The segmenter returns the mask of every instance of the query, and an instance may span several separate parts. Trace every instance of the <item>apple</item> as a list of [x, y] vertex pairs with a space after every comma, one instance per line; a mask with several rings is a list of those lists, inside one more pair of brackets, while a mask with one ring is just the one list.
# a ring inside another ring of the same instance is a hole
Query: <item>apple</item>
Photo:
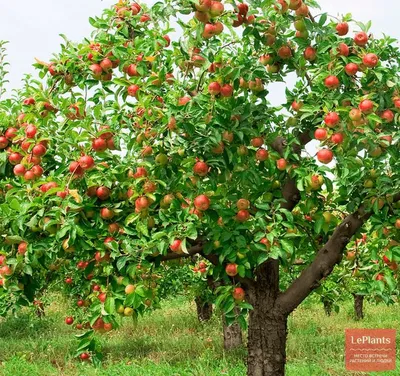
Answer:
[[94, 77], [99, 79], [103, 71], [102, 67], [98, 64], [91, 64], [89, 68], [92, 72]]
[[355, 259], [356, 253], [355, 251], [348, 251], [346, 255], [346, 259], [349, 261], [351, 261]]
[[126, 71], [127, 74], [132, 77], [135, 76], [139, 76], [139, 73], [138, 73], [136, 64], [131, 64], [127, 66], [125, 71]]
[[139, 21], [143, 23], [150, 21], [150, 19], [151, 19], [149, 15], [145, 14], [144, 13], [141, 17], [140, 15]]
[[277, 0], [278, 5], [275, 5], [275, 10], [280, 13], [286, 13], [288, 10], [289, 6], [286, 0]]
[[299, 8], [295, 11], [296, 16], [301, 17], [307, 17], [309, 14], [309, 9], [307, 5], [303, 3], [302, 3]]
[[375, 68], [378, 63], [379, 59], [377, 55], [373, 53], [369, 53], [363, 56], [363, 64], [368, 67], [371, 68]]
[[90, 358], [90, 354], [86, 352], [80, 354], [80, 359], [83, 361], [88, 361]]
[[362, 118], [362, 112], [358, 109], [354, 108], [349, 112], [349, 116], [352, 121], [360, 121]]
[[347, 75], [352, 76], [354, 75], [358, 72], [359, 68], [357, 64], [353, 63], [348, 63], [345, 67], [345, 71]]
[[355, 44], [359, 46], [364, 47], [368, 42], [368, 35], [364, 32], [359, 32], [355, 34], [354, 40]]
[[209, 13], [212, 18], [217, 17], [223, 14], [224, 10], [224, 6], [221, 2], [217, 1], [213, 1], [211, 2], [211, 6], [209, 12]]
[[292, 109], [297, 112], [300, 111], [301, 107], [302, 109], [303, 103], [304, 102], [301, 102], [293, 101], [291, 105]]
[[328, 75], [330, 76], [326, 77], [324, 83], [327, 88], [331, 90], [333, 89], [337, 89], [340, 85], [340, 81], [339, 80], [336, 76], [332, 75]]
[[142, 211], [142, 210], [146, 209], [150, 206], [150, 202], [148, 198], [144, 196], [141, 196], [135, 200], [135, 207], [138, 212]]
[[242, 198], [237, 201], [236, 205], [239, 210], [245, 210], [250, 208], [250, 201], [246, 199]]
[[135, 292], [136, 288], [136, 286], [131, 284], [128, 284], [125, 288], [125, 292], [127, 295], [132, 294]]
[[285, 171], [287, 167], [287, 161], [283, 158], [281, 158], [276, 161], [276, 163], [277, 169], [281, 171]]
[[230, 263], [226, 265], [225, 270], [227, 275], [231, 277], [233, 277], [237, 275], [238, 273], [238, 265], [234, 263]]
[[107, 148], [107, 140], [102, 138], [94, 138], [92, 142], [92, 149], [97, 152], [102, 152], [106, 150]]
[[273, 56], [269, 55], [261, 55], [259, 59], [260, 63], [265, 66], [267, 66], [269, 64], [273, 63]]
[[88, 170], [94, 167], [95, 163], [93, 158], [91, 156], [87, 155], [84, 155], [79, 158], [78, 162], [80, 166], [83, 170]]
[[202, 161], [197, 161], [199, 162], [196, 162], [193, 168], [193, 170], [194, 174], [195, 174], [202, 177], [206, 176], [209, 170], [208, 164]]
[[381, 273], [380, 273], [376, 275], [375, 280], [380, 281], [384, 281], [385, 279], [384, 275]]
[[223, 140], [229, 143], [232, 143], [234, 139], [234, 135], [233, 133], [228, 131], [224, 131], [222, 134], [222, 136]]
[[328, 133], [326, 129], [322, 128], [319, 128], [315, 130], [314, 135], [315, 139], [322, 141], [323, 140], [327, 139]]
[[31, 124], [29, 124], [25, 129], [25, 134], [27, 138], [34, 138], [36, 136], [37, 132], [37, 127]]
[[13, 127], [11, 127], [7, 129], [4, 135], [7, 139], [11, 140], [15, 138], [17, 135], [18, 131], [19, 130]]
[[212, 95], [218, 95], [220, 93], [221, 89], [221, 87], [219, 83], [217, 82], [211, 82], [208, 87], [208, 92]]
[[236, 287], [233, 291], [232, 295], [235, 301], [240, 302], [244, 300], [245, 296], [245, 291], [240, 287]]
[[292, 52], [290, 47], [288, 46], [283, 46], [278, 49], [278, 55], [281, 59], [285, 60], [291, 58], [292, 56]]
[[101, 292], [98, 296], [98, 298], [100, 301], [100, 302], [104, 303], [106, 301], [107, 295], [105, 292]]
[[237, 3], [237, 10], [239, 14], [239, 15], [246, 16], [248, 12], [249, 8], [247, 4], [243, 3], [239, 3], [238, 5]]
[[29, 170], [25, 172], [24, 177], [25, 180], [28, 181], [34, 180], [36, 177], [33, 171], [31, 170]]
[[27, 249], [28, 243], [24, 242], [21, 242], [18, 246], [18, 253], [22, 255], [24, 255], [27, 251]]
[[178, 239], [175, 239], [170, 245], [170, 247], [171, 251], [179, 253], [183, 251], [182, 250], [181, 245], [182, 241]]
[[34, 105], [36, 102], [34, 98], [30, 97], [31, 98], [26, 98], [23, 102], [24, 105]]
[[239, 210], [236, 215], [236, 217], [235, 217], [238, 222], [246, 222], [250, 217], [250, 212], [249, 214], [248, 210]]
[[26, 169], [22, 164], [18, 164], [14, 166], [13, 171], [16, 176], [23, 176], [25, 174], [26, 170]]
[[327, 126], [331, 128], [335, 126], [339, 123], [340, 119], [339, 115], [335, 112], [330, 112], [325, 116], [324, 121]]
[[113, 210], [105, 207], [103, 208], [101, 208], [100, 213], [101, 218], [108, 220], [113, 218], [115, 214]]
[[233, 88], [230, 84], [226, 84], [221, 87], [220, 93], [222, 97], [231, 97], [233, 93]]
[[268, 159], [269, 154], [267, 150], [263, 149], [258, 149], [256, 153], [256, 159], [260, 161], [264, 161]]
[[347, 34], [349, 30], [349, 26], [347, 22], [341, 22], [336, 25], [336, 30], [339, 36], [343, 36]]
[[394, 121], [394, 114], [391, 110], [388, 109], [384, 111], [383, 112], [381, 115], [381, 117], [386, 123], [390, 123]]
[[140, 87], [138, 85], [134, 84], [129, 86], [128, 85], [127, 91], [128, 95], [133, 97], [137, 97], [137, 93], [140, 89]]
[[373, 112], [374, 107], [374, 103], [370, 100], [368, 99], [364, 99], [366, 100], [361, 101], [359, 105], [359, 109], [365, 114], [369, 114]]
[[397, 220], [396, 218], [395, 225], [394, 223], [395, 228], [400, 230], [400, 218], [398, 218]]
[[31, 169], [31, 170], [35, 176], [36, 177], [41, 177], [43, 175], [44, 171], [42, 167], [38, 165], [34, 165]]
[[331, 141], [336, 144], [340, 144], [343, 143], [344, 139], [344, 137], [343, 133], [333, 133], [331, 137]]
[[7, 138], [4, 136], [0, 136], [0, 150], [4, 149], [8, 146], [8, 142], [9, 143]]
[[74, 318], [70, 316], [65, 318], [65, 323], [68, 325], [72, 325], [74, 321]]
[[19, 152], [14, 152], [10, 154], [8, 158], [9, 162], [13, 165], [19, 164], [22, 161], [23, 157]]
[[197, 209], [201, 211], [207, 211], [210, 205], [210, 199], [205, 195], [203, 194], [198, 196], [194, 199], [194, 205], [196, 208]]
[[304, 58], [309, 61], [311, 62], [316, 60], [317, 54], [316, 49], [310, 46], [306, 48], [304, 52]]
[[330, 163], [333, 159], [333, 152], [329, 149], [320, 149], [322, 150], [318, 151], [317, 156], [318, 161], [324, 164], [326, 164]]
[[189, 101], [190, 103], [191, 97], [185, 96], [180, 98], [179, 97], [178, 104], [179, 106], [183, 106], [187, 104]]
[[69, 285], [71, 285], [73, 283], [73, 279], [71, 277], [67, 277], [65, 280], [65, 283]]
[[107, 72], [108, 71], [112, 69], [113, 65], [112, 61], [108, 58], [104, 58], [99, 64], [103, 71]]
[[257, 148], [261, 147], [264, 143], [264, 141], [263, 137], [256, 137], [251, 140], [251, 144], [252, 146]]
[[46, 147], [41, 144], [37, 144], [39, 145], [35, 145], [32, 150], [32, 154], [39, 157], [45, 155], [47, 150]]
[[198, 0], [198, 2], [195, 2], [194, 5], [197, 10], [201, 12], [207, 12], [210, 10], [212, 2], [212, 0]]

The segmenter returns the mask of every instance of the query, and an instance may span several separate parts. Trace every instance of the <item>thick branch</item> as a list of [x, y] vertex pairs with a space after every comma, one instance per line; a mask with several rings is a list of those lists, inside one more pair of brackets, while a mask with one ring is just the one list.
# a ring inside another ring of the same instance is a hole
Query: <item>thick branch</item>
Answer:
[[[319, 286], [321, 280], [329, 275], [332, 271], [335, 265], [340, 263], [342, 259], [344, 250], [351, 239], [356, 233], [370, 217], [373, 214], [365, 211], [365, 208], [362, 204], [359, 209], [352, 214], [348, 215], [336, 229], [326, 244], [319, 251], [313, 261], [290, 286], [287, 290], [278, 297], [276, 307], [280, 310], [287, 314], [291, 312], [315, 289]], [[395, 203], [400, 200], [400, 194], [396, 194], [393, 198]]]

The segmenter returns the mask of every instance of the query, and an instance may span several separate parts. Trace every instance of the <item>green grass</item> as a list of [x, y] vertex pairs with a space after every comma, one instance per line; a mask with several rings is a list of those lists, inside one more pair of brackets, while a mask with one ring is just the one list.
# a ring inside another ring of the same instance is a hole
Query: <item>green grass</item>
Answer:
[[[244, 362], [246, 351], [244, 347], [230, 353], [225, 353], [222, 349], [222, 339], [221, 322], [216, 316], [208, 323], [202, 324], [197, 321], [194, 306], [182, 297], [165, 303], [164, 308], [145, 317], [135, 326], [127, 319], [122, 329], [101, 336], [105, 358], [103, 367], [98, 369], [89, 364], [83, 364], [72, 358], [77, 342], [73, 335], [75, 331], [63, 323], [64, 312], [62, 302], [47, 309], [47, 316], [43, 319], [38, 319], [26, 314], [18, 318], [8, 317], [0, 322], [0, 376], [78, 376], [215, 376], [219, 375], [242, 376], [246, 373]], [[344, 368], [344, 328], [397, 328], [399, 324], [398, 307], [366, 306], [366, 319], [361, 322], [355, 322], [352, 317], [352, 311], [350, 303], [342, 307], [341, 312], [330, 317], [325, 316], [321, 306], [308, 303], [293, 313], [289, 321], [288, 357], [287, 376], [329, 376], [362, 375], [364, 374], [346, 372]], [[397, 371], [376, 373], [385, 376], [400, 374], [400, 366]]]

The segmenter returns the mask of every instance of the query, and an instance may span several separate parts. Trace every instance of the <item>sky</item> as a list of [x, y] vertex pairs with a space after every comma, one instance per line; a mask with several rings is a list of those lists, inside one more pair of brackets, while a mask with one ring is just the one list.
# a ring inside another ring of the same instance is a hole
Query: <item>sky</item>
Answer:
[[[103, 9], [112, 6], [118, 0], [70, 0], [66, 1], [48, 0], [20, 0], [17, 7], [12, 1], [0, 0], [0, 39], [9, 41], [7, 49], [10, 75], [8, 77], [9, 83], [6, 89], [13, 89], [22, 86], [21, 79], [25, 73], [34, 73], [33, 65], [35, 57], [41, 60], [48, 61], [54, 53], [59, 52], [59, 46], [62, 40], [59, 34], [64, 34], [72, 41], [81, 41], [84, 37], [88, 37], [92, 29], [88, 21], [89, 16], [100, 15]], [[319, 0], [322, 10], [334, 16], [352, 12], [353, 18], [365, 23], [369, 20], [373, 20], [372, 32], [377, 34], [384, 33], [400, 39], [400, 29], [396, 19], [400, 13], [400, 0]]]

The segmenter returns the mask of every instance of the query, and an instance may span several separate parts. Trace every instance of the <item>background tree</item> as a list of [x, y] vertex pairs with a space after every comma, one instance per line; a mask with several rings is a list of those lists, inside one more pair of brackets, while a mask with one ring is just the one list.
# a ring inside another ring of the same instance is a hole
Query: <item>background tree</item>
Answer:
[[[35, 292], [51, 280], [64, 279], [80, 302], [73, 303], [65, 323], [92, 327], [82, 336], [78, 351], [82, 360], [96, 359], [93, 332], [105, 332], [120, 326], [120, 315], [137, 317], [159, 305], [157, 286], [159, 263], [200, 254], [212, 264], [207, 273], [222, 283], [217, 301], [227, 317], [246, 325], [245, 315], [250, 311], [248, 334], [248, 376], [284, 375], [287, 316], [331, 273], [352, 238], [366, 225], [381, 238], [384, 224], [396, 249], [399, 239], [400, 170], [399, 165], [398, 85], [399, 53], [390, 36], [379, 39], [367, 34], [369, 25], [354, 22], [358, 32], [348, 37], [350, 15], [338, 23], [323, 13], [314, 19], [309, 8], [318, 7], [316, 1], [286, 0], [263, 0], [255, 4], [166, 0], [151, 7], [123, 1], [90, 21], [95, 30], [89, 39], [77, 45], [66, 40], [51, 63], [36, 62], [43, 81], [31, 80], [15, 99], [1, 102], [2, 196], [0, 206], [0, 217], [3, 240], [1, 266], [4, 309], [12, 305], [14, 310], [34, 299]], [[267, 100], [269, 83], [284, 82], [294, 75], [296, 84], [286, 88], [287, 102], [275, 108]], [[279, 276], [289, 272], [300, 258], [306, 263], [286, 289]], [[173, 21], [182, 29], [179, 40], [171, 41]], [[365, 180], [373, 175], [374, 189], [365, 186]], [[338, 207], [344, 214], [335, 216]]]

